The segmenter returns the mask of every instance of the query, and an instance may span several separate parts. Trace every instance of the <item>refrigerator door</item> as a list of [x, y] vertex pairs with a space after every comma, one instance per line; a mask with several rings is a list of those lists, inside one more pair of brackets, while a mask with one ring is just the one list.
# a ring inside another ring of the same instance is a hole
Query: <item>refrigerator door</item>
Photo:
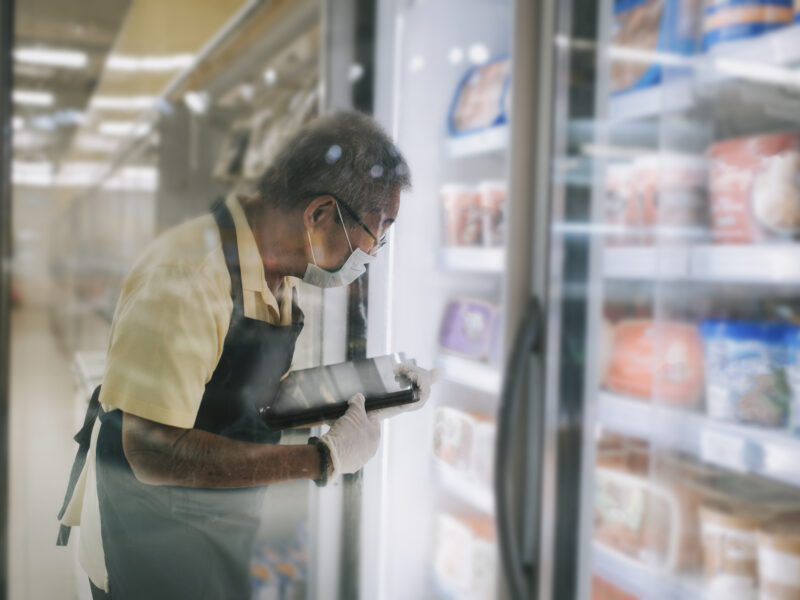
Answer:
[[[800, 29], [792, 2], [701, 2], [658, 0], [579, 0], [557, 3], [554, 131], [550, 176], [550, 251], [546, 364], [560, 356], [558, 392], [553, 397], [547, 377], [544, 415], [557, 404], [558, 434], [555, 454], [543, 450], [541, 557], [552, 556], [552, 568], [541, 567], [539, 598], [788, 598], [800, 596], [800, 561], [798, 439], [798, 234], [800, 203], [800, 101], [796, 68], [800, 61]], [[557, 341], [552, 334], [557, 302], [561, 306]]]

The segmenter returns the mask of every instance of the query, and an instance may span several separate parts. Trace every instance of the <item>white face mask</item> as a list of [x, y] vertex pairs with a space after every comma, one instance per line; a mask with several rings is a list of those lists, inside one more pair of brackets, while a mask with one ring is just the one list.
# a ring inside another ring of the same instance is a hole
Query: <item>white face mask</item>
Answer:
[[308, 264], [303, 278], [303, 282], [322, 288], [328, 288], [348, 285], [354, 281], [366, 271], [366, 265], [373, 261], [375, 257], [368, 254], [359, 248], [353, 249], [343, 221], [342, 215], [337, 203], [337, 208], [351, 253], [342, 267], [335, 271], [329, 271], [318, 267], [309, 231], [307, 231], [308, 238], [314, 264]]

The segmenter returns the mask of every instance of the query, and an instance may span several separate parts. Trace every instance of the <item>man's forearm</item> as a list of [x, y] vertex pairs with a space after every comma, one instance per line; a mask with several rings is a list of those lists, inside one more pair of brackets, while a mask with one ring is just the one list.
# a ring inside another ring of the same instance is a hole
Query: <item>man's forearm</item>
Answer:
[[155, 485], [169, 485], [210, 488], [234, 488], [251, 487], [304, 478], [315, 479], [320, 478], [320, 461], [317, 449], [313, 446], [260, 444], [239, 441], [196, 429], [182, 429], [159, 424], [126, 413], [123, 418], [123, 449], [136, 477], [144, 483]]

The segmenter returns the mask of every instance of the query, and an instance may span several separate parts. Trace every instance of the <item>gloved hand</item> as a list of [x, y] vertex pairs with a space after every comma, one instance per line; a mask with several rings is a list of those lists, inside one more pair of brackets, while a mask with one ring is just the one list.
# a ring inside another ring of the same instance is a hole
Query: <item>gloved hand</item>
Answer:
[[330, 453], [332, 469], [327, 478], [332, 479], [339, 475], [355, 473], [376, 453], [380, 439], [380, 421], [371, 414], [367, 414], [365, 410], [365, 397], [360, 393], [355, 395], [348, 400], [348, 408], [344, 415], [333, 422], [329, 431], [321, 437], [321, 441], [327, 445]]
[[415, 402], [408, 404], [376, 410], [369, 413], [371, 417], [381, 420], [403, 413], [420, 409], [424, 406], [430, 395], [432, 384], [436, 382], [440, 377], [440, 369], [427, 370], [409, 362], [396, 365], [393, 370], [395, 375], [408, 378], [419, 392], [419, 400]]

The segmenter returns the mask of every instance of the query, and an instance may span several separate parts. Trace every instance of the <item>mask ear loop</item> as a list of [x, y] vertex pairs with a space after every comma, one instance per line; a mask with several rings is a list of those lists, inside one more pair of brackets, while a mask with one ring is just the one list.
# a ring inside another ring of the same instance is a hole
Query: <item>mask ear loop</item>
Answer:
[[310, 233], [307, 229], [307, 234], [310, 248], [312, 255], [312, 259], [314, 262], [315, 266], [317, 266], [317, 263], [315, 255], [313, 248], [313, 244], [311, 240]]
[[351, 252], [353, 252], [353, 248], [351, 243], [349, 239], [349, 234], [348, 236], [346, 228], [344, 225], [344, 219], [343, 219], [341, 211], [339, 207], [338, 202], [336, 202], [336, 207], [341, 221], [343, 226], [344, 232], [350, 248]]

